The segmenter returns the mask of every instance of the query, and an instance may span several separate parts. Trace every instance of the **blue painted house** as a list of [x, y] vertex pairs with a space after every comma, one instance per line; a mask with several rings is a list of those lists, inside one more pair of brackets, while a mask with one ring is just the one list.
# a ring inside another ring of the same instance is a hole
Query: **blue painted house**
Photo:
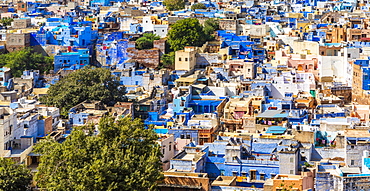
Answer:
[[56, 72], [60, 70], [60, 69], [67, 70], [75, 70], [80, 69], [88, 65], [90, 65], [90, 59], [89, 50], [87, 49], [78, 49], [77, 52], [63, 52], [58, 54], [54, 56], [54, 72]]

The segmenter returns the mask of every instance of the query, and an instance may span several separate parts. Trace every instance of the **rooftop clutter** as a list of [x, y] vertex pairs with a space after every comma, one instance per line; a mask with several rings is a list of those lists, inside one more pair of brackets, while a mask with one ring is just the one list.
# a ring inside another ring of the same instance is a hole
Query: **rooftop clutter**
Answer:
[[[38, 156], [31, 152], [33, 145], [49, 136], [62, 143], [73, 129], [86, 124], [97, 124], [103, 116], [112, 116], [117, 119], [127, 117], [141, 119], [146, 128], [152, 128], [158, 135], [157, 143], [161, 146], [164, 180], [159, 186], [161, 190], [187, 188], [198, 190], [280, 190], [288, 189], [303, 190], [343, 190], [370, 189], [369, 178], [369, 107], [370, 74], [369, 63], [370, 43], [368, 10], [370, 6], [364, 1], [250, 1], [229, 2], [164, 0], [155, 2], [90, 0], [58, 3], [46, 1], [12, 3], [1, 5], [0, 54], [0, 131], [4, 132], [0, 137], [0, 156], [13, 158], [31, 167], [37, 164]], [[76, 81], [66, 80], [70, 74], [88, 68], [101, 68], [111, 74], [109, 82], [93, 83], [88, 73]], [[54, 87], [59, 87], [60, 83], [65, 83], [63, 91], [53, 91], [62, 99], [53, 102], [47, 99]], [[25, 56], [23, 48], [32, 48], [31, 52]], [[96, 128], [92, 133], [98, 135], [100, 131]], [[81, 90], [80, 86], [93, 87]]]

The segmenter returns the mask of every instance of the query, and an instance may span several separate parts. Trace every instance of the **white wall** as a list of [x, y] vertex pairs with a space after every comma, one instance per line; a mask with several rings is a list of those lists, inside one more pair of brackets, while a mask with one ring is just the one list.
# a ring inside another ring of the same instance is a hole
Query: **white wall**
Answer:
[[162, 162], [168, 161], [168, 162], [164, 164], [163, 165], [163, 170], [165, 171], [169, 169], [170, 168], [170, 164], [169, 160], [173, 158], [175, 154], [175, 146], [174, 136], [172, 135], [164, 135], [169, 137], [165, 138], [164, 138], [160, 141], [158, 141], [161, 147], [161, 151], [163, 155], [163, 156], [161, 159]]
[[142, 23], [141, 25], [143, 28], [143, 32], [152, 32], [154, 30], [154, 26], [153, 21], [152, 21], [150, 16], [145, 16], [147, 17], [143, 17]]
[[320, 56], [319, 55], [318, 60], [319, 77], [334, 77], [333, 81], [336, 82], [340, 82], [344, 84], [347, 84], [348, 77], [347, 72], [347, 66], [348, 62], [344, 61], [344, 57], [338, 56]]
[[161, 37], [162, 38], [166, 37], [167, 35], [168, 29], [168, 25], [153, 25], [153, 33]]

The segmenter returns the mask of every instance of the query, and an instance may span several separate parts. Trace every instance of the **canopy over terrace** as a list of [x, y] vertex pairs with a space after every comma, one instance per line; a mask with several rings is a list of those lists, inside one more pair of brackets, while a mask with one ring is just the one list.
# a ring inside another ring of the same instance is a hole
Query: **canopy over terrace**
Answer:
[[268, 110], [262, 113], [257, 116], [257, 120], [256, 122], [257, 124], [274, 125], [279, 125], [281, 122], [286, 121], [289, 114], [282, 110]]
[[285, 133], [286, 129], [286, 128], [279, 126], [272, 126], [268, 128], [266, 132], [266, 133], [270, 133], [274, 135], [279, 135], [280, 133], [280, 135]]

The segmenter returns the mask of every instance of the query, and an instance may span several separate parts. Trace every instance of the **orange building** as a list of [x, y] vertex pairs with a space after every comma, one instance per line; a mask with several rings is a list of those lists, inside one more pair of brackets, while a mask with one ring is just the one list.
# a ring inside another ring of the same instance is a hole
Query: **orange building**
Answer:
[[310, 171], [307, 172], [302, 172], [302, 175], [296, 175], [280, 174], [276, 176], [275, 177], [272, 181], [272, 185], [270, 181], [270, 183], [265, 184], [264, 189], [266, 191], [271, 191], [288, 190], [303, 191], [311, 189], [313, 190], [314, 188], [314, 172]]
[[163, 182], [159, 184], [160, 191], [173, 191], [171, 190], [182, 191], [193, 190], [206, 191], [210, 190], [211, 185], [208, 177], [207, 173], [202, 173], [180, 172], [172, 172], [166, 171], [168, 172], [164, 172], [164, 178]]

